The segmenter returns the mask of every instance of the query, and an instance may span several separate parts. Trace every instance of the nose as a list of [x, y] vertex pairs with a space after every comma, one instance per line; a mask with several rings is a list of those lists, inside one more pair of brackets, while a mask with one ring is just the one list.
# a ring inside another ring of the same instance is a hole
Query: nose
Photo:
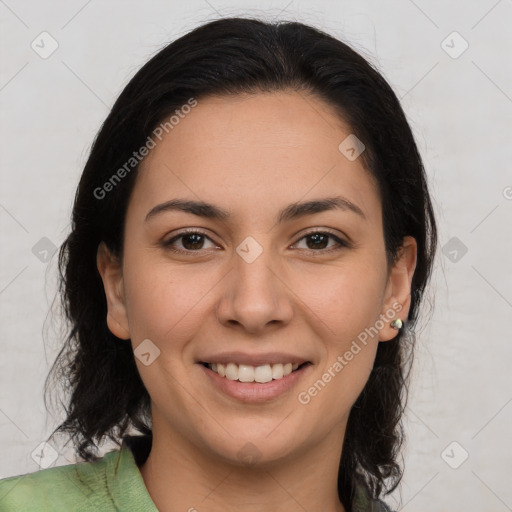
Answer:
[[233, 267], [224, 280], [224, 284], [217, 308], [217, 316], [219, 321], [227, 327], [236, 326], [252, 334], [257, 334], [263, 332], [271, 326], [282, 326], [290, 322], [293, 315], [293, 292], [286, 283], [286, 277], [276, 258], [271, 253], [271, 249], [264, 249], [260, 255], [253, 261], [249, 262], [237, 253], [233, 256]]

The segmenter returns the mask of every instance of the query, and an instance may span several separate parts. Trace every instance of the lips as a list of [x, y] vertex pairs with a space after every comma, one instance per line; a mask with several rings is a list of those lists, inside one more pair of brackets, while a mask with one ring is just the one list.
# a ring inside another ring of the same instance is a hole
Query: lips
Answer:
[[236, 399], [248, 402], [260, 402], [276, 398], [290, 390], [301, 379], [312, 371], [314, 364], [313, 358], [290, 352], [280, 352], [252, 353], [235, 351], [205, 354], [195, 361], [216, 389]]
[[263, 378], [264, 382], [232, 380], [222, 376], [207, 365], [198, 363], [197, 365], [213, 387], [208, 386], [207, 393], [211, 389], [220, 391], [223, 394], [242, 402], [255, 403], [265, 402], [285, 396], [289, 396], [289, 392], [302, 380], [313, 371], [314, 366], [311, 362], [306, 362], [290, 373], [279, 378], [268, 380], [268, 374], [267, 378]]

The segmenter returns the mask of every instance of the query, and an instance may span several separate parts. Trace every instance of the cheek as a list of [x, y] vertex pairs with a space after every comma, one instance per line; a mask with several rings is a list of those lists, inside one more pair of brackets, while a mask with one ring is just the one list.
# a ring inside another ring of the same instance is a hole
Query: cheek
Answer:
[[372, 369], [378, 344], [378, 337], [372, 328], [380, 314], [385, 280], [379, 270], [379, 262], [365, 263], [361, 257], [357, 263], [334, 267], [317, 272], [315, 277], [303, 283], [298, 294], [305, 304], [304, 313], [310, 320], [313, 330], [322, 340], [322, 362], [315, 382], [310, 382], [311, 400], [319, 409], [318, 413], [330, 418], [334, 421], [349, 410], [364, 387]]
[[350, 360], [347, 359], [346, 352], [340, 354], [336, 354], [335, 363], [329, 362], [325, 371], [319, 381], [326, 381], [325, 386], [319, 395], [317, 404], [320, 416], [326, 418], [327, 422], [334, 423], [349, 414], [352, 407], [362, 391], [368, 380], [372, 368], [376, 350], [376, 346], [368, 344], [367, 346], [361, 345], [361, 351], [353, 355]]
[[292, 287], [307, 309], [314, 313], [313, 317], [323, 324], [325, 333], [334, 343], [339, 342], [342, 348], [348, 339], [356, 336], [367, 327], [375, 322], [381, 311], [384, 288], [384, 277], [379, 271], [379, 262], [356, 263], [354, 258], [354, 264], [348, 261], [342, 265], [323, 266], [309, 273], [309, 279], [304, 279], [303, 274]]
[[177, 267], [170, 264], [164, 260], [139, 256], [133, 256], [126, 262], [124, 275], [125, 283], [127, 312], [133, 339], [138, 341], [148, 337], [160, 346], [170, 348], [169, 340], [173, 340], [172, 347], [179, 346], [179, 340], [191, 335], [195, 326], [201, 325], [203, 313], [207, 303], [206, 296], [216, 282], [215, 276], [211, 272], [203, 275], [193, 265]]
[[315, 315], [310, 315], [311, 320], [315, 325], [313, 329], [322, 340], [322, 357], [318, 371], [302, 390], [302, 403], [308, 402], [309, 412], [314, 416], [323, 418], [326, 424], [334, 424], [347, 416], [364, 387], [372, 370], [378, 345], [378, 336], [369, 328], [375, 324], [380, 310], [379, 289], [370, 278], [368, 282], [361, 279], [355, 280], [348, 276], [338, 276], [337, 280], [332, 280], [324, 294], [315, 294], [312, 298], [315, 303]]

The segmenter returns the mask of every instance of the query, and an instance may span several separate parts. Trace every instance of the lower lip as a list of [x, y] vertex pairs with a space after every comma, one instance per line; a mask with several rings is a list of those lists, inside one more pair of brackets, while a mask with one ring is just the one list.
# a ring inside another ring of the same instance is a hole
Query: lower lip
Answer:
[[225, 377], [222, 377], [217, 373], [200, 363], [199, 364], [202, 369], [215, 385], [219, 389], [226, 394], [241, 401], [248, 402], [263, 402], [277, 397], [290, 390], [301, 379], [308, 373], [313, 364], [307, 364], [303, 366], [295, 371], [280, 379], [273, 380], [266, 383], [244, 383], [237, 380], [231, 380]]

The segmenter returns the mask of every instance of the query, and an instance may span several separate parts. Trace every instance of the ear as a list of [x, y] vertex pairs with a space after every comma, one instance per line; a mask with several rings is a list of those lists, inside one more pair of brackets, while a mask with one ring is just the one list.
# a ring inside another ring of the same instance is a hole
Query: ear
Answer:
[[98, 245], [97, 258], [97, 267], [102, 279], [105, 291], [108, 309], [107, 316], [107, 324], [110, 331], [119, 338], [124, 339], [130, 339], [130, 334], [125, 303], [123, 282], [122, 267], [121, 262], [112, 254], [103, 241]]
[[[399, 318], [405, 323], [409, 312], [411, 299], [411, 285], [414, 272], [416, 267], [417, 255], [417, 242], [412, 236], [406, 236], [399, 251], [397, 259], [390, 271], [386, 287], [384, 304], [381, 317], [385, 324], [383, 328], [379, 330], [379, 341], [388, 341], [394, 339], [399, 332], [389, 325], [395, 318]], [[390, 315], [395, 312], [394, 317]]]

